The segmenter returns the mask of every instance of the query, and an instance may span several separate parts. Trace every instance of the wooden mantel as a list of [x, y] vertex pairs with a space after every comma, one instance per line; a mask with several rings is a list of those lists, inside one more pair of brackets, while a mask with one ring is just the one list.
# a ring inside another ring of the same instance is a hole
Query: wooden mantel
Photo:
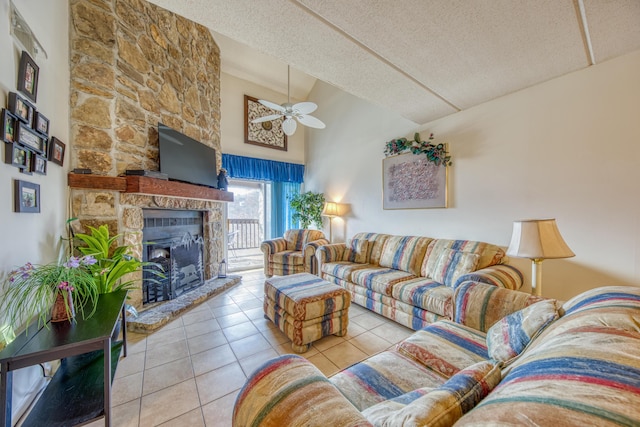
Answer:
[[129, 193], [144, 194], [217, 201], [226, 202], [233, 202], [234, 198], [232, 192], [224, 191], [203, 186], [142, 176], [130, 175], [120, 177], [116, 177], [87, 174], [82, 174], [68, 173], [68, 183], [69, 187], [79, 189], [108, 190]]

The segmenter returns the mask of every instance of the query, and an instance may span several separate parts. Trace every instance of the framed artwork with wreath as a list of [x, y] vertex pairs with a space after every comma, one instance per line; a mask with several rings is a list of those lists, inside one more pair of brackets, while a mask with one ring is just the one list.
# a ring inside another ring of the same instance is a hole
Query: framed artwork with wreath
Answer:
[[256, 98], [244, 95], [245, 139], [245, 143], [270, 148], [287, 151], [287, 137], [282, 128], [283, 117], [274, 120], [258, 123], [250, 123], [254, 119], [275, 113], [274, 111], [260, 104]]

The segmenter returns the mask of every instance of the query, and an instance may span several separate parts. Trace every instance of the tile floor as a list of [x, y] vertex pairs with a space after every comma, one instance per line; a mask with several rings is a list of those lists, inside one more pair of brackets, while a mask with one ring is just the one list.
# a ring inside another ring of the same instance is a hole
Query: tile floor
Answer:
[[[269, 321], [264, 319], [262, 305], [264, 276], [261, 269], [242, 273], [241, 283], [199, 305], [151, 335], [128, 333], [128, 356], [120, 361], [113, 383], [113, 425], [118, 427], [177, 426], [230, 426], [232, 410], [236, 396], [249, 374], [266, 360], [281, 354], [292, 353], [289, 340]], [[328, 336], [317, 342], [304, 355], [327, 376], [388, 348], [412, 334], [411, 330], [356, 305], [352, 305], [349, 312], [350, 320], [347, 337]], [[95, 427], [105, 425], [101, 419], [89, 425]]]

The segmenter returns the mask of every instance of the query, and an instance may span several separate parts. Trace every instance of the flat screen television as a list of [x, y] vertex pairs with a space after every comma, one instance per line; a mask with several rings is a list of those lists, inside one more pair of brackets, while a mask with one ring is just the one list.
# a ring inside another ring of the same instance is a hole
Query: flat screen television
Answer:
[[216, 150], [201, 143], [161, 123], [158, 123], [159, 145], [160, 172], [166, 174], [170, 180], [180, 181], [188, 183], [217, 188]]

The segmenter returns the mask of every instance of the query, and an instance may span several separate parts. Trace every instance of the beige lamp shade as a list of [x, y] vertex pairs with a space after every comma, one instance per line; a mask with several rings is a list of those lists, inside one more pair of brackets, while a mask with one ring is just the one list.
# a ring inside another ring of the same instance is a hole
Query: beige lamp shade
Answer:
[[555, 219], [536, 219], [532, 220], [526, 220], [514, 221], [512, 238], [507, 251], [507, 255], [517, 257], [536, 259], [549, 259], [566, 258], [575, 256], [562, 237], [558, 229]]
[[324, 209], [321, 215], [323, 216], [330, 217], [330, 218], [340, 216], [339, 207], [338, 203], [332, 202], [326, 202], [324, 208]]

